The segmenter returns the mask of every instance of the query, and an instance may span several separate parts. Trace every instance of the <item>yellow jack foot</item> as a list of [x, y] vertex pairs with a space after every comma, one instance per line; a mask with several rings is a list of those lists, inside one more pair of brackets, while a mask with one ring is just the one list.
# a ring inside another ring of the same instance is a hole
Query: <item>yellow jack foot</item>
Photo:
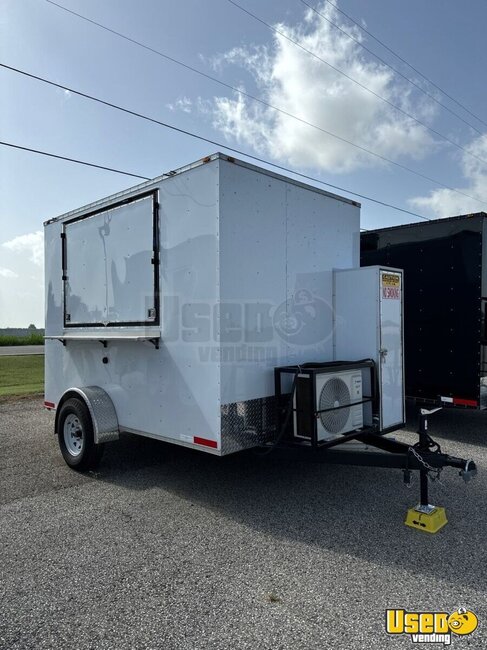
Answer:
[[405, 523], [407, 526], [430, 533], [436, 533], [447, 524], [448, 521], [446, 515], [445, 508], [432, 506], [431, 505], [425, 506], [419, 505], [414, 508], [410, 508], [407, 512]]

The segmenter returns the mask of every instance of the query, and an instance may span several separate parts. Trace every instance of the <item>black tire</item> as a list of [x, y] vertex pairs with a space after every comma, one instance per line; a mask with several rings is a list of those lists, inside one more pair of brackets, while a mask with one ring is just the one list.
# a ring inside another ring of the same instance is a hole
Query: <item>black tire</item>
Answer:
[[78, 471], [85, 471], [96, 468], [103, 454], [104, 444], [94, 444], [94, 435], [92, 419], [86, 404], [82, 399], [70, 398], [62, 404], [59, 414], [57, 428], [58, 440], [61, 452], [66, 463], [72, 468]]

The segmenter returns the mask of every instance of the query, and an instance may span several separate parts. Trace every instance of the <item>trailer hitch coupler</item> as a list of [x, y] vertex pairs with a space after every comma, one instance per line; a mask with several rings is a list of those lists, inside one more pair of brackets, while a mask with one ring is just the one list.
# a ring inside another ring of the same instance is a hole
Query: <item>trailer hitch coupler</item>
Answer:
[[472, 460], [467, 460], [465, 466], [459, 473], [459, 474], [465, 482], [468, 482], [477, 475], [477, 468], [475, 462]]

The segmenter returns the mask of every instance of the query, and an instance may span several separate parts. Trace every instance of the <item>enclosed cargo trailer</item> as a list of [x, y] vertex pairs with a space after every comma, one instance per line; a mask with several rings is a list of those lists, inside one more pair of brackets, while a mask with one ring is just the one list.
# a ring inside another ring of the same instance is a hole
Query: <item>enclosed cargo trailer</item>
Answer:
[[[45, 223], [46, 337], [45, 407], [56, 411], [54, 427], [64, 458], [71, 467], [81, 470], [91, 468], [99, 459], [104, 442], [117, 439], [121, 432], [143, 435], [222, 456], [250, 448], [326, 451], [323, 461], [419, 469], [426, 477], [426, 469], [454, 465], [470, 476], [467, 461], [432, 452], [424, 435], [416, 449], [381, 436], [404, 425], [403, 338], [403, 275], [400, 269], [386, 267], [360, 268], [360, 204], [222, 154], [217, 154]], [[333, 448], [355, 439], [360, 445], [341, 456], [333, 455]], [[371, 446], [381, 451], [370, 455]]]
[[464, 408], [486, 409], [487, 405], [487, 374], [485, 305], [487, 300], [487, 214], [481, 213], [472, 214], [369, 231], [361, 234], [361, 262], [364, 266], [382, 264], [397, 266], [405, 271], [404, 301], [407, 317], [405, 321], [405, 385], [407, 397], [421, 402]]
[[150, 436], [222, 455], [260, 444], [265, 433], [275, 428], [274, 368], [287, 364], [334, 360], [333, 269], [359, 267], [360, 204], [221, 155], [216, 155], [46, 223], [46, 402], [59, 409], [71, 389], [82, 390], [86, 401], [93, 403], [85, 387], [96, 387], [97, 401], [106, 403], [104, 441], [120, 430]]

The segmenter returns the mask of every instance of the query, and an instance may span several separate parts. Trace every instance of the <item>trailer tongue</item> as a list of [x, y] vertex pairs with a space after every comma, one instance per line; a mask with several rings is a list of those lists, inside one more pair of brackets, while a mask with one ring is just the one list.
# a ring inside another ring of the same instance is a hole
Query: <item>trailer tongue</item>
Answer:
[[[278, 417], [279, 429], [276, 438], [267, 442], [261, 454], [265, 455], [273, 450], [322, 463], [403, 469], [404, 485], [411, 488], [412, 472], [419, 471], [420, 485], [420, 502], [407, 512], [405, 525], [434, 534], [447, 524], [445, 508], [432, 505], [429, 499], [429, 481], [440, 482], [441, 471], [446, 467], [452, 467], [460, 470], [459, 474], [466, 483], [478, 474], [474, 460], [459, 458], [443, 453], [440, 446], [428, 433], [428, 417], [442, 408], [419, 409], [418, 442], [409, 444], [384, 435], [379, 428], [372, 426], [337, 437], [319, 441], [316, 435], [307, 440], [302, 436], [298, 439], [293, 435], [290, 419], [291, 412], [296, 423], [307, 417], [314, 423], [323, 411], [312, 411], [313, 399], [309, 399], [303, 409], [302, 400], [296, 399], [297, 386], [296, 379], [306, 373], [312, 377], [314, 373], [337, 367], [336, 363], [306, 364], [275, 369], [276, 395], [281, 406]], [[294, 372], [294, 381], [287, 399], [287, 404], [283, 405], [282, 384], [282, 374]], [[370, 385], [375, 385], [375, 363], [369, 360], [357, 363], [354, 367], [368, 368], [372, 374]], [[373, 420], [378, 422], [377, 397], [365, 397], [360, 404], [370, 404], [374, 415]], [[349, 405], [336, 404], [325, 411], [338, 412]], [[346, 444], [354, 441], [359, 444]]]

